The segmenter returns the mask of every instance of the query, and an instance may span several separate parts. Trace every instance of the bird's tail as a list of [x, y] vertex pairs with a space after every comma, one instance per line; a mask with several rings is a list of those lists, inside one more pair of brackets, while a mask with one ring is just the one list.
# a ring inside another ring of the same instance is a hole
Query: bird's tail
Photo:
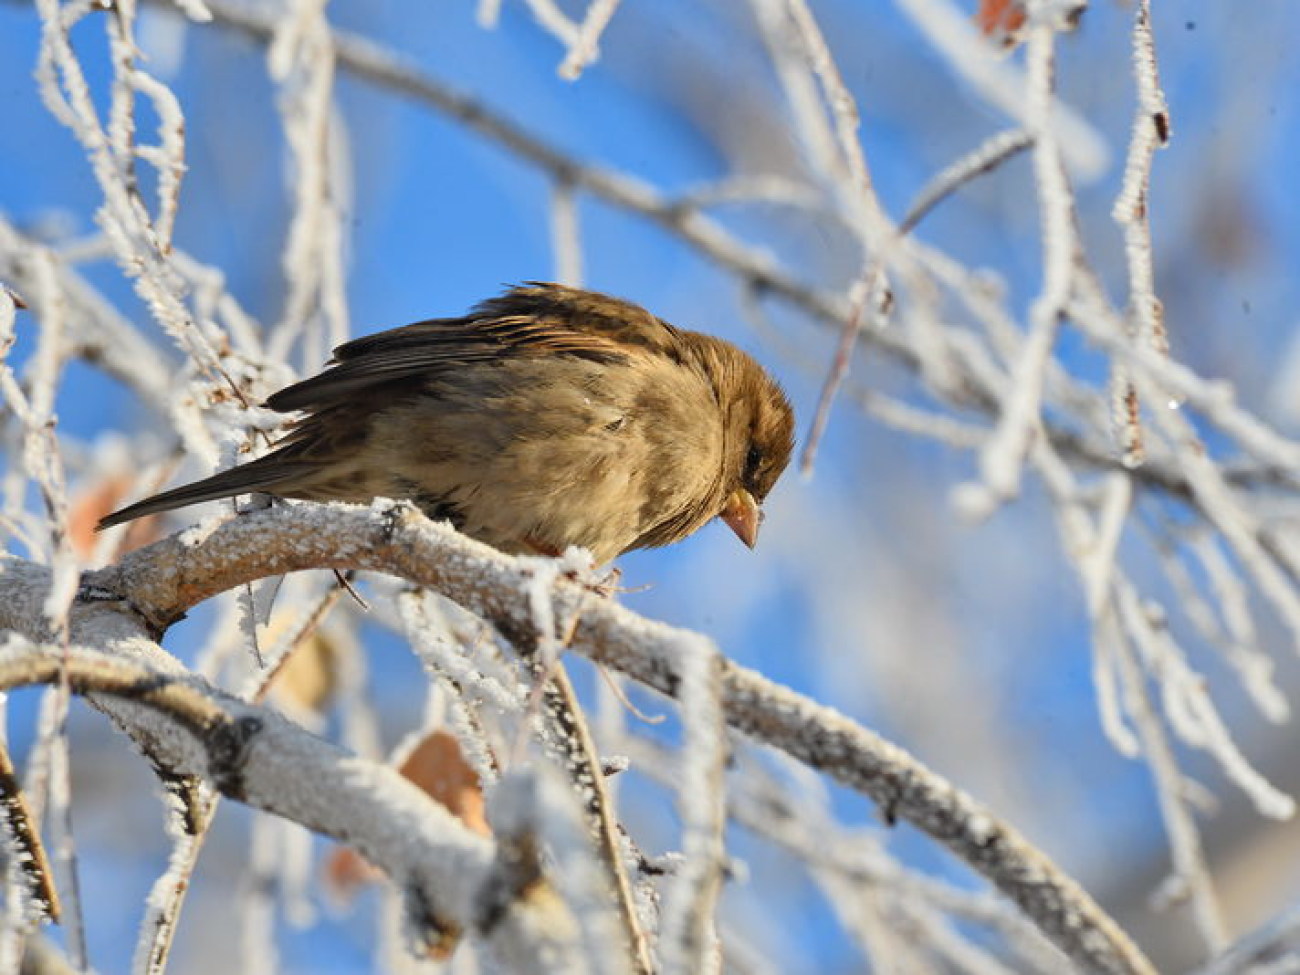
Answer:
[[287, 463], [271, 456], [221, 472], [209, 477], [153, 496], [127, 506], [102, 518], [97, 525], [98, 531], [145, 516], [202, 502], [255, 492], [282, 493], [286, 487], [294, 482], [302, 465]]

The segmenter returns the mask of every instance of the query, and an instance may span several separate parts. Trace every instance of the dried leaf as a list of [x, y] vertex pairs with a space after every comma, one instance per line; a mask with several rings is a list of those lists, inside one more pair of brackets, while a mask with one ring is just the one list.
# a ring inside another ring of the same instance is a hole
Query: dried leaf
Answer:
[[[338, 688], [340, 649], [325, 629], [317, 628], [299, 641], [282, 664], [271, 685], [271, 696], [291, 706], [321, 714], [328, 708]], [[283, 637], [289, 625], [297, 622], [296, 613], [277, 613], [268, 625], [261, 643], [263, 647], [270, 647]]]
[[398, 771], [447, 808], [470, 829], [486, 837], [491, 832], [486, 820], [481, 784], [476, 773], [466, 762], [455, 737], [446, 731], [435, 731], [426, 737], [406, 758]]
[[[457, 740], [449, 732], [439, 730], [431, 733], [413, 748], [399, 767], [399, 772], [449, 810], [471, 830], [484, 836], [491, 835], [486, 819], [481, 784], [475, 771], [466, 763]], [[339, 847], [325, 860], [324, 879], [334, 898], [344, 903], [350, 901], [361, 887], [377, 881], [382, 875], [359, 854], [350, 848]]]
[[980, 0], [974, 21], [983, 34], [1004, 48], [1012, 48], [1021, 41], [1021, 34], [1027, 19], [1024, 0]]
[[332, 899], [341, 904], [348, 904], [362, 887], [378, 882], [384, 876], [378, 869], [370, 865], [363, 856], [350, 847], [338, 846], [324, 859], [323, 880]]
[[[125, 473], [112, 473], [84, 486], [72, 497], [69, 508], [69, 535], [74, 550], [82, 560], [88, 559], [94, 551], [98, 536], [96, 527], [100, 519], [118, 508], [134, 488], [134, 478]], [[151, 543], [159, 539], [162, 534], [158, 517], [150, 515], [128, 524], [122, 537], [120, 551], [125, 552]]]

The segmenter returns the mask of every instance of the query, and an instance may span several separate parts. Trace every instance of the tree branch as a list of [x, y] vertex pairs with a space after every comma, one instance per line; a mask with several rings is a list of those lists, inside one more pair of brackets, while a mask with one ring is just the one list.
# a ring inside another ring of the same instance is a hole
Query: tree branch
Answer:
[[[173, 774], [202, 777], [228, 796], [350, 844], [390, 876], [405, 896], [409, 923], [429, 946], [445, 945], [462, 931], [474, 931], [514, 970], [537, 973], [563, 971], [577, 963], [573, 921], [563, 902], [543, 880], [502, 895], [502, 877], [510, 874], [498, 861], [496, 844], [467, 829], [453, 815], [393, 769], [355, 756], [306, 732], [271, 709], [242, 703], [185, 671], [174, 659], [141, 635], [139, 622], [91, 592], [80, 597], [71, 617], [72, 645], [65, 659], [70, 686], [112, 717], [152, 759]], [[40, 616], [24, 612], [40, 604], [49, 585], [49, 571], [16, 558], [0, 558], [0, 629], [10, 630], [8, 647], [0, 651], [0, 688], [55, 681], [64, 665], [63, 650], [42, 644]]]
[[[339, 505], [293, 505], [250, 513], [218, 525], [208, 522], [127, 555], [120, 564], [88, 575], [88, 592], [117, 596], [158, 633], [202, 600], [254, 579], [312, 568], [360, 568], [392, 574], [437, 591], [484, 618], [513, 642], [530, 643], [535, 637], [530, 596], [536, 561], [513, 558], [430, 521], [409, 505], [381, 501], [368, 508]], [[728, 724], [797, 758], [880, 803], [888, 819], [904, 818], [942, 843], [1014, 901], [1070, 957], [1090, 972], [1153, 972], [1151, 966], [1123, 932], [1077, 884], [1005, 822], [902, 750], [836, 712], [725, 659], [721, 660], [724, 715]], [[680, 691], [684, 652], [701, 644], [699, 636], [645, 619], [602, 596], [580, 580], [559, 576], [551, 587], [554, 619], [577, 619], [569, 649], [624, 672], [644, 684], [673, 697]]]

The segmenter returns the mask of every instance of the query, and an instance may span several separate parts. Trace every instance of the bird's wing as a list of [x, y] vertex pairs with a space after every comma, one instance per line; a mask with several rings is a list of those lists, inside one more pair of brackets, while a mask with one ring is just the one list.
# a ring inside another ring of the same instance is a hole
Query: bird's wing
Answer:
[[[491, 329], [496, 322], [508, 328], [516, 323], [532, 326], [526, 342], [536, 345], [538, 351], [572, 351], [576, 345], [604, 349], [610, 342], [624, 352], [644, 351], [680, 359], [684, 352], [681, 333], [671, 325], [634, 303], [605, 294], [544, 282], [528, 282], [477, 306], [472, 315]], [[565, 347], [555, 350], [555, 342]]]
[[358, 338], [336, 348], [331, 366], [321, 374], [281, 390], [269, 398], [267, 405], [279, 411], [312, 410], [340, 403], [377, 386], [391, 387], [420, 382], [436, 373], [506, 356], [567, 354], [602, 362], [619, 362], [638, 354], [661, 354], [680, 362], [685, 352], [680, 331], [636, 305], [614, 297], [552, 284], [531, 282], [482, 303], [465, 317], [429, 320]]

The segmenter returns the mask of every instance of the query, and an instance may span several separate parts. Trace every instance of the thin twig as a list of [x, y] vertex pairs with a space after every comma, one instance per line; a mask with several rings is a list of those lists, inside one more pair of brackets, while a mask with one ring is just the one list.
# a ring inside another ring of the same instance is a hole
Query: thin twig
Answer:
[[6, 845], [12, 856], [8, 869], [16, 870], [19, 877], [25, 881], [25, 903], [6, 905], [10, 924], [23, 915], [30, 924], [45, 920], [60, 921], [61, 907], [50, 863], [6, 747], [0, 746], [0, 809], [8, 841]]
[[607, 27], [618, 7], [620, 0], [591, 0], [588, 10], [573, 39], [568, 53], [558, 69], [559, 76], [566, 80], [576, 80], [587, 66], [596, 60], [599, 54], [598, 43], [601, 35]]
[[943, 200], [977, 177], [993, 170], [1033, 144], [1033, 135], [1021, 128], [995, 134], [938, 174], [922, 189], [900, 222], [897, 231], [900, 236], [908, 234]]

